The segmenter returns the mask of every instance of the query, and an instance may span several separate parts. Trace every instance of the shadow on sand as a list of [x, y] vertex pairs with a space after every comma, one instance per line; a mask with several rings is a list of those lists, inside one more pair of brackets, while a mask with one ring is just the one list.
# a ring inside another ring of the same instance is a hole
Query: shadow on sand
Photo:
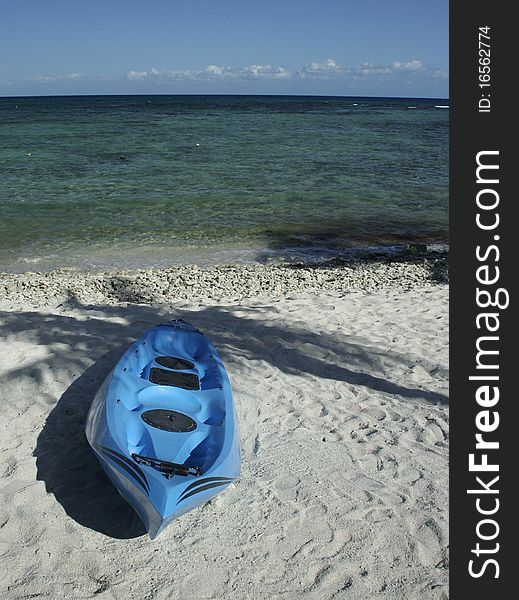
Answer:
[[53, 493], [68, 515], [82, 525], [114, 538], [133, 538], [146, 533], [141, 521], [135, 513], [117, 492], [102, 470], [91, 449], [84, 434], [84, 427], [87, 413], [92, 399], [104, 379], [111, 370], [124, 349], [108, 352], [76, 379], [61, 397], [59, 401], [48, 417], [38, 440], [34, 455], [36, 456], [37, 478], [45, 482], [47, 492]]

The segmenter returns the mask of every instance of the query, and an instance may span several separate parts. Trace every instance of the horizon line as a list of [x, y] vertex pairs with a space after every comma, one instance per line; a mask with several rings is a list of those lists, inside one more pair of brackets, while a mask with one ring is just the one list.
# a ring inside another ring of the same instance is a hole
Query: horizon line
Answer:
[[185, 96], [209, 97], [213, 96], [226, 97], [232, 96], [237, 97], [299, 97], [322, 98], [360, 98], [371, 99], [375, 98], [396, 99], [429, 100], [449, 100], [451, 96], [411, 96], [381, 95], [352, 95], [330, 94], [274, 94], [270, 93], [260, 94], [234, 93], [106, 93], [102, 94], [90, 93], [84, 94], [32, 94], [0, 95], [0, 99], [33, 98], [63, 98], [104, 97], [133, 97], [137, 96], [146, 97], [152, 96], [163, 97], [178, 96], [187, 97]]

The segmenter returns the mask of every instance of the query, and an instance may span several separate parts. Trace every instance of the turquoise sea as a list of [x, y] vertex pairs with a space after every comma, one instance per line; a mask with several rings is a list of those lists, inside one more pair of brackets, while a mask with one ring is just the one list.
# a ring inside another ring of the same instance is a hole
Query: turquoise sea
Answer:
[[63, 266], [93, 269], [166, 265], [195, 262], [202, 264], [267, 260], [272, 257], [320, 259], [351, 254], [367, 248], [398, 248], [410, 242], [446, 243], [448, 230], [448, 110], [435, 107], [448, 104], [446, 100], [333, 97], [253, 96], [90, 96], [74, 97], [0, 98], [0, 270], [43, 270]]

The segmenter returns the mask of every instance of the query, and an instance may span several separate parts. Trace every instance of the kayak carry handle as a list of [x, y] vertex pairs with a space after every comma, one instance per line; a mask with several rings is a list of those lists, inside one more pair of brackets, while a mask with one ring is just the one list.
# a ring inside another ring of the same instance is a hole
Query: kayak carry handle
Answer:
[[133, 453], [132, 456], [133, 460], [139, 464], [151, 467], [159, 471], [168, 479], [172, 478], [175, 475], [186, 476], [191, 475], [200, 476], [200, 468], [196, 466], [192, 467], [185, 465], [148, 457]]

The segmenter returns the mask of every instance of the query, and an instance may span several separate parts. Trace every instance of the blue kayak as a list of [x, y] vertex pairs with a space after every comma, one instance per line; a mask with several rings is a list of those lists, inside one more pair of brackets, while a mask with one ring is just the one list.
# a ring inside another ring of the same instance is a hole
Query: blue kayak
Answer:
[[231, 387], [227, 373], [214, 347], [205, 335], [183, 320], [175, 320], [150, 329], [127, 350], [96, 394], [87, 418], [86, 436], [101, 465], [117, 490], [139, 515], [152, 539], [158, 535], [171, 521], [205, 503], [224, 489], [238, 477], [240, 470], [240, 445]]

